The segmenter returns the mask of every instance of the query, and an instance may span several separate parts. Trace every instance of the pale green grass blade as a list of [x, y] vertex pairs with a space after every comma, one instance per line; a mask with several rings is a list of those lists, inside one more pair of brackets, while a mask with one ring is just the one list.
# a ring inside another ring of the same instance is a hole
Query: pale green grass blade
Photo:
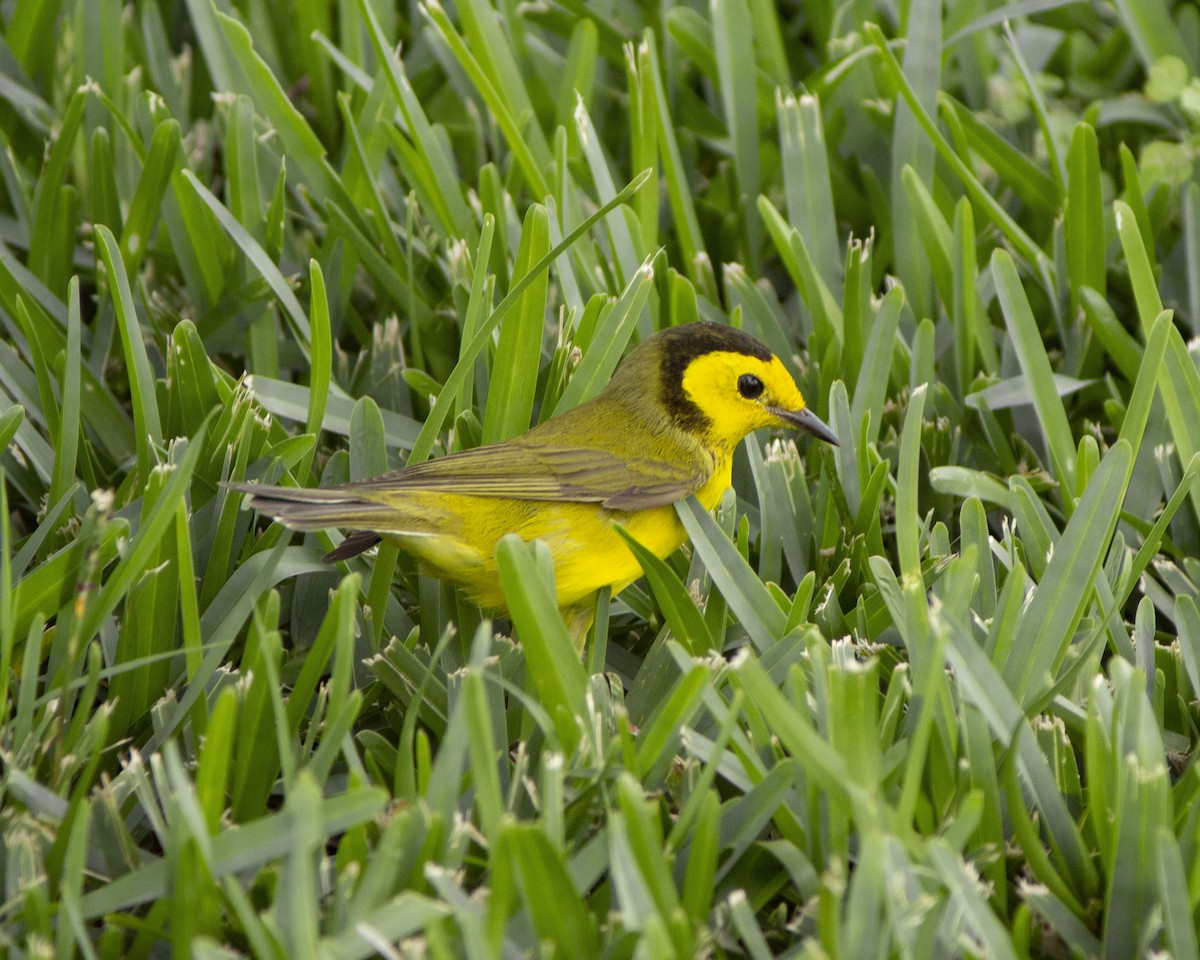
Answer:
[[556, 412], [564, 412], [594, 397], [609, 380], [623, 354], [652, 289], [654, 274], [651, 257], [636, 271], [612, 309], [598, 326], [593, 343], [572, 375], [555, 408]]
[[[311, 362], [305, 432], [318, 438], [326, 413], [332, 378], [332, 352], [329, 307], [323, 272], [315, 259], [309, 263], [312, 294], [310, 304]], [[302, 478], [309, 473], [316, 449], [315, 444], [310, 452], [301, 462], [299, 474]]]
[[216, 20], [223, 33], [230, 57], [227, 63], [238, 76], [232, 85], [252, 98], [260, 112], [280, 137], [285, 151], [306, 181], [317, 194], [331, 199], [346, 210], [352, 210], [353, 206], [338, 177], [327, 159], [324, 146], [289, 97], [268, 65], [255, 50], [249, 29], [236, 19], [216, 10]]
[[[424, 11], [483, 98], [504, 133], [519, 166], [536, 197], [544, 198], [552, 193], [543, 173], [552, 166], [551, 158], [535, 122], [530, 129], [539, 133], [527, 138], [517, 118], [532, 112], [520, 81], [510, 75], [517, 69], [509, 57], [503, 57], [507, 44], [494, 35], [491, 43], [475, 47], [486, 63], [480, 63], [471, 46], [455, 29], [440, 4], [432, 3], [423, 7]], [[509, 75], [498, 74], [495, 61], [498, 57], [509, 66]], [[481, 14], [474, 22], [484, 24], [493, 15], [490, 6], [485, 15]], [[465, 9], [473, 9], [469, 2]]]
[[532, 547], [524, 544], [513, 534], [501, 540], [497, 553], [497, 560], [508, 606], [529, 660], [529, 674], [527, 678], [552, 719], [564, 749], [571, 750], [577, 744], [580, 734], [575, 718], [585, 715], [584, 696], [586, 681], [578, 656], [560, 616], [550, 586], [542, 575]]
[[858, 385], [851, 402], [850, 418], [852, 429], [857, 431], [868, 414], [872, 418], [868, 435], [871, 440], [877, 438], [883, 424], [884, 403], [887, 394], [897, 330], [904, 301], [903, 292], [897, 288], [888, 291], [879, 306], [871, 327], [857, 381]]
[[1158, 848], [1156, 853], [1158, 898], [1163, 911], [1166, 938], [1173, 955], [1181, 960], [1197, 960], [1200, 956], [1200, 950], [1190, 902], [1186, 892], [1188, 887], [1180, 846], [1171, 830], [1164, 826], [1158, 829]]
[[1003, 25], [1007, 21], [1055, 10], [1071, 4], [1075, 0], [1011, 0], [997, 8], [977, 17], [945, 40], [943, 49], [947, 50], [974, 33]]
[[13, 440], [18, 430], [24, 422], [25, 415], [24, 408], [19, 405], [14, 404], [3, 411], [0, 416], [0, 449], [7, 447]]
[[942, 842], [931, 845], [930, 859], [941, 880], [951, 890], [953, 903], [965, 914], [965, 922], [976, 940], [989, 957], [1017, 959], [1018, 955], [1002, 923], [995, 915], [981, 895], [981, 890], [971, 870], [958, 858], [953, 856]]
[[1135, 379], [1141, 360], [1141, 347], [1118, 320], [1110, 305], [1097, 291], [1084, 287], [1080, 292], [1084, 314], [1095, 336], [1121, 373], [1129, 380]]
[[847, 243], [844, 269], [842, 373], [851, 389], [857, 389], [857, 376], [863, 360], [868, 329], [871, 325], [869, 319], [875, 307], [873, 292], [874, 260], [874, 236], [868, 236], [864, 241], [853, 238]]
[[920, 554], [919, 540], [922, 524], [918, 511], [918, 473], [924, 409], [927, 389], [923, 383], [911, 394], [901, 438], [900, 465], [896, 482], [896, 536], [900, 570], [905, 579], [917, 583], [921, 583]]
[[660, 559], [639, 543], [621, 527], [617, 527], [618, 531], [636, 557], [643, 570], [658, 603], [675, 637], [683, 647], [696, 655], [703, 655], [714, 648], [714, 640], [695, 601], [689, 594], [684, 584], [665, 561]]
[[738, 188], [741, 198], [737, 206], [743, 212], [746, 241], [745, 256], [752, 269], [757, 270], [761, 225], [750, 202], [761, 193], [761, 172], [759, 154], [759, 134], [757, 122], [754, 40], [748, 0], [713, 0], [711, 7], [715, 48], [721, 98], [731, 145]]
[[154, 226], [162, 212], [162, 202], [175, 168], [181, 144], [181, 135], [178, 123], [168, 119], [157, 126], [152, 136], [141, 176], [125, 217], [120, 240], [120, 247], [127, 274], [134, 275], [152, 240]]
[[1043, 148], [1049, 156], [1048, 166], [1053, 177], [1057, 193], [1061, 194], [1067, 184], [1067, 174], [1050, 122], [1043, 97], [1031, 70], [1027, 64], [1011, 28], [1011, 24], [1006, 24], [1004, 32], [1006, 42], [1023, 79], [1042, 138]]
[[365, 0], [360, 0], [356, 7], [368, 34], [376, 57], [381, 64], [392, 95], [402, 114], [409, 135], [420, 147], [420, 156], [428, 181], [436, 187], [431, 199], [446, 228], [453, 231], [455, 235], [473, 239], [474, 223], [454, 175], [454, 165], [445, 154], [442, 142], [432, 127], [399, 59], [393, 52], [391, 43], [385, 38], [374, 7]]
[[106, 227], [98, 226], [97, 231], [101, 256], [113, 287], [113, 301], [125, 359], [131, 374], [131, 391], [133, 395], [134, 425], [140, 475], [145, 483], [156, 461], [152, 447], [164, 443], [156, 396], [154, 377], [145, 348], [134, 302], [116, 238]]
[[761, 652], [769, 648], [783, 633], [786, 617], [733, 544], [723, 533], [712, 518], [693, 497], [676, 504], [675, 508], [697, 552], [719, 590], [749, 634], [756, 648]]
[[1052, 677], [1062, 662], [1076, 626], [1090, 598], [1100, 566], [1116, 524], [1129, 480], [1132, 462], [1129, 445], [1119, 440], [1110, 450], [1094, 475], [1053, 552], [1052, 559], [1022, 619], [1024, 627], [1019, 633], [1019, 645], [1005, 667], [1005, 675], [1026, 704], [1031, 704], [1044, 693], [1047, 678]]
[[556, 258], [613, 209], [632, 198], [650, 174], [646, 171], [636, 177], [609, 203], [605, 204], [581, 223], [557, 244], [518, 281], [482, 324], [469, 344], [461, 350], [458, 363], [446, 381], [441, 392], [412, 447], [409, 463], [417, 463], [427, 459], [437, 433], [441, 428], [451, 409], [452, 401], [468, 376], [472, 375], [475, 359], [490, 340], [492, 332], [508, 312], [518, 304], [527, 287], [534, 283]]
[[1067, 161], [1067, 214], [1064, 226], [1068, 273], [1073, 305], [1077, 310], [1082, 289], [1085, 285], [1103, 296], [1106, 288], [1105, 251], [1095, 238], [1103, 236], [1104, 218], [1101, 189], [1099, 148], [1095, 131], [1089, 124], [1081, 123], [1075, 126]]
[[491, 725], [491, 716], [486, 699], [485, 680], [479, 671], [471, 671], [463, 679], [463, 695], [466, 706], [465, 720], [471, 731], [469, 743], [471, 768], [475, 791], [475, 807], [478, 813], [484, 835], [493, 841], [499, 839], [504, 807], [495, 761], [499, 751], [495, 744], [495, 733]]
[[[264, 377], [253, 377], [250, 382], [254, 399], [272, 414], [299, 424], [306, 424], [311, 394], [310, 388]], [[333, 384], [325, 403], [325, 411], [320, 428], [343, 436], [349, 436], [354, 400], [344, 395]], [[381, 410], [387, 446], [391, 448], [408, 449], [414, 445], [420, 426], [416, 421], [389, 410]]]
[[654, 43], [644, 41], [639, 49], [645, 51], [649, 80], [653, 85], [658, 137], [668, 197], [682, 258], [692, 280], [697, 281], [700, 276], [712, 269], [701, 233], [688, 176], [677, 140], [676, 127], [672, 121], [665, 83]]
[[1050, 267], [1038, 246], [1001, 206], [971, 172], [938, 130], [931, 115], [922, 106], [918, 96], [906, 79], [899, 65], [878, 29], [872, 24], [866, 24], [865, 32], [879, 53], [884, 69], [903, 96], [925, 135], [931, 140], [941, 156], [959, 178], [975, 202], [985, 209], [1022, 257], [1032, 264], [1049, 271]]
[[929, 187], [933, 181], [935, 153], [932, 140], [922, 134], [920, 117], [934, 114], [942, 60], [927, 54], [931, 50], [940, 49], [943, 29], [941, 5], [933, 0], [917, 0], [910, 5], [906, 26], [907, 33], [901, 81], [907, 95], [903, 103], [897, 103], [892, 141], [890, 174], [896, 272], [920, 315], [930, 315], [929, 265], [922, 253], [921, 231], [912, 202], [903, 184], [904, 171], [910, 168], [921, 183]]
[[777, 109], [789, 222], [802, 232], [820, 275], [831, 290], [838, 290], [841, 284], [841, 265], [838, 253], [839, 242], [820, 104], [818, 98], [811, 96], [796, 97], [782, 94], [777, 97]]
[[[627, 53], [626, 66], [630, 103], [630, 168], [634, 170], [659, 169], [659, 145], [656, 95], [653, 83], [653, 67], [647, 47], [644, 43]], [[634, 204], [641, 230], [639, 249], [645, 251], [658, 245], [660, 193], [657, 172], [637, 198]], [[580, 89], [580, 104], [587, 110], [590, 81], [571, 87]], [[576, 37], [584, 33], [583, 26], [591, 26], [591, 21], [583, 21], [573, 37], [572, 46], [576, 46]], [[565, 112], [560, 105], [558, 115], [563, 118]]]
[[[580, 101], [576, 108], [574, 119], [578, 137], [600, 200], [607, 201], [617, 193], [611, 170], [602, 150], [599, 137], [585, 107]], [[615, 261], [612, 267], [618, 270], [618, 282], [629, 283], [635, 278], [639, 258], [648, 255], [640, 245], [635, 245], [633, 236], [621, 210], [615, 210], [604, 222], [610, 236], [610, 245]], [[638, 195], [639, 204], [644, 202], [644, 197], [654, 195], [654, 183], [650, 183]]]
[[534, 278], [515, 306], [515, 313], [507, 323], [502, 325], [493, 363], [488, 402], [483, 420], [483, 443], [489, 443], [510, 438], [526, 431], [531, 423], [540, 362], [548, 286], [548, 275], [535, 266], [545, 258], [550, 247], [548, 217], [544, 207], [533, 205], [527, 213], [521, 233], [521, 246], [514, 265], [514, 280], [517, 284], [528, 275]]
[[1173, 318], [1169, 311], [1164, 311], [1156, 319], [1150, 330], [1145, 351], [1142, 356], [1142, 361], [1119, 435], [1131, 447], [1133, 461], [1137, 459], [1141, 441], [1145, 433], [1169, 340]]
[[391, 267], [407, 281], [412, 279], [405, 269], [405, 259], [383, 197], [375, 178], [371, 176], [373, 169], [371, 160], [367, 155], [362, 136], [347, 97], [343, 96], [338, 99], [340, 111], [354, 149], [356, 158], [363, 174], [360, 180], [364, 185], [360, 192], [366, 197], [375, 231], [386, 252]]
[[61, 270], [61, 259], [56, 256], [53, 246], [57, 231], [70, 224], [70, 218], [63, 216], [74, 189], [64, 183], [67, 165], [82, 120], [87, 91], [81, 88], [73, 93], [60, 117], [58, 134], [45, 159], [45, 164], [34, 194], [34, 215], [29, 240], [29, 255], [27, 263], [29, 270], [51, 289], [56, 289], [52, 271]]
[[[1181, 461], [1188, 462], [1200, 448], [1200, 423], [1186, 411], [1195, 410], [1200, 400], [1200, 376], [1180, 336], [1175, 332], [1168, 343], [1166, 362], [1167, 376], [1160, 381], [1161, 394], [1172, 436]], [[1164, 310], [1147, 250], [1133, 214], [1127, 205], [1118, 201], [1114, 205], [1117, 228], [1125, 254], [1144, 336], [1148, 337], [1154, 320]], [[1200, 517], [1200, 495], [1193, 494], [1193, 511]]]
[[844, 802], [850, 778], [843, 758], [804, 720], [803, 716], [776, 686], [756, 659], [745, 655], [734, 668], [737, 681], [756, 710], [760, 711], [776, 735], [792, 756], [799, 760], [834, 798]]
[[1190, 184], [1185, 188], [1183, 196], [1187, 286], [1188, 293], [1189, 321], [1193, 336], [1200, 335], [1200, 185]]
[[351, 482], [360, 482], [387, 472], [387, 457], [383, 419], [378, 406], [370, 396], [364, 396], [356, 402], [350, 418], [348, 439], [349, 455], [349, 471]]
[[[906, 199], [906, 215], [911, 218], [916, 240], [921, 244], [914, 254], [923, 251], [925, 263], [939, 297], [945, 303], [952, 302], [954, 294], [950, 255], [952, 236], [950, 226], [937, 208], [932, 196], [911, 166], [905, 166], [900, 175], [900, 184]], [[919, 382], [929, 382], [922, 378], [918, 378]]]
[[1029, 156], [998, 133], [985, 121], [958, 102], [943, 94], [942, 99], [943, 115], [949, 122], [950, 132], [957, 146], [971, 149], [1025, 204], [1051, 215], [1056, 213], [1061, 204], [1062, 188], [1050, 174], [1045, 172], [1037, 160]]
[[[212, 838], [213, 872], [218, 877], [260, 867], [287, 854], [292, 842], [291, 832], [280, 828], [281, 813], [244, 826], [227, 829]], [[92, 919], [153, 899], [165, 888], [167, 864], [162, 860], [155, 860], [135, 869], [104, 887], [84, 895], [80, 903], [83, 919]], [[317, 819], [312, 827], [323, 837], [334, 836], [377, 815], [386, 804], [386, 793], [378, 788], [367, 787], [321, 801], [315, 812]]]
[[813, 340], [829, 349], [831, 344], [842, 342], [843, 314], [839, 304], [817, 270], [802, 235], [787, 223], [765, 196], [758, 198], [758, 207], [767, 229], [791, 276], [813, 316]]
[[[49, 503], [56, 503], [75, 480], [81, 425], [81, 386], [82, 380], [81, 341], [81, 320], [78, 278], [72, 278], [68, 290], [68, 315], [67, 338], [63, 366], [59, 379], [62, 402], [61, 420], [58, 441], [56, 446], [54, 473], [48, 493]], [[0, 449], [8, 444], [0, 435]]]
[[507, 824], [498, 853], [497, 860], [511, 870], [539, 937], [562, 945], [568, 953], [578, 956], [594, 956], [595, 931], [582, 899], [576, 892], [557, 852], [553, 850], [544, 834], [536, 826], [525, 824]]
[[191, 171], [184, 171], [184, 178], [196, 195], [212, 213], [260, 274], [266, 281], [284, 309], [284, 313], [290, 323], [298, 344], [307, 356], [312, 341], [308, 318], [287, 281], [262, 247], [232, 215], [224, 205], [199, 181]]
[[[494, 278], [489, 276], [488, 271], [496, 229], [496, 219], [490, 214], [485, 214], [471, 279], [470, 291], [463, 321], [463, 335], [460, 344], [459, 362], [464, 362], [462, 352], [474, 339], [484, 311], [491, 306]], [[467, 377], [462, 380], [457, 411], [460, 415], [472, 409], [475, 383], [473, 378]]]
[[1114, 6], [1121, 21], [1128, 33], [1129, 37], [1145, 68], [1150, 69], [1159, 58], [1169, 56], [1176, 57], [1187, 63], [1194, 72], [1197, 67], [1194, 50], [1189, 51], [1170, 14], [1170, 9], [1165, 0], [1116, 0]]
[[1065, 411], [1054, 387], [1053, 376], [1041, 337], [1012, 258], [999, 249], [993, 255], [991, 265], [998, 295], [1015, 349], [1030, 388], [1055, 475], [1063, 494], [1064, 505], [1070, 510], [1070, 491], [1075, 490], [1075, 448]]

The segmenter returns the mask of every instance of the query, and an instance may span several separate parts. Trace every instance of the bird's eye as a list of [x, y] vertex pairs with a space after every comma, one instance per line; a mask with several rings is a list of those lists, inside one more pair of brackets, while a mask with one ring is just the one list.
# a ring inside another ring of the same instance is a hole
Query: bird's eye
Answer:
[[756, 375], [746, 373], [740, 376], [737, 383], [737, 387], [740, 395], [747, 399], [756, 399], [761, 396], [764, 390], [764, 384]]

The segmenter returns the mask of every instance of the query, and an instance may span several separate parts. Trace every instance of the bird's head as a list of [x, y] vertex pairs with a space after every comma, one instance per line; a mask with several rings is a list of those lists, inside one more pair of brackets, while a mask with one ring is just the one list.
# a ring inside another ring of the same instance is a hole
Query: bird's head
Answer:
[[678, 428], [705, 437], [709, 444], [730, 451], [748, 434], [759, 428], [772, 426], [797, 428], [834, 445], [839, 442], [829, 427], [811, 412], [795, 382], [777, 356], [750, 335], [727, 325], [703, 322], [672, 327], [646, 340], [642, 346], [653, 344], [659, 360], [659, 397]]

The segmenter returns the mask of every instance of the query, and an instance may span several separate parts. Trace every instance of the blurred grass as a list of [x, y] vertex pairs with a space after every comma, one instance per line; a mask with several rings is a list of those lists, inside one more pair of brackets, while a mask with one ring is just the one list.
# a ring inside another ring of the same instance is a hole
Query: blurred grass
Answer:
[[[1189, 761], [1200, 736], [1200, 353], [1189, 339], [1200, 329], [1200, 14], [1172, 0], [762, 3], [439, 3], [14, 0], [0, 9], [0, 954], [17, 957], [289, 956], [1200, 957], [1200, 777]], [[508, 435], [595, 395], [628, 345], [666, 325], [700, 319], [738, 323], [777, 350], [843, 443], [836, 449], [752, 436], [735, 464], [735, 488], [714, 515], [679, 504], [693, 543], [602, 607], [582, 665], [554, 608], [545, 550], [506, 540], [499, 557], [519, 644], [390, 546], [332, 569], [319, 560], [339, 534], [294, 535], [241, 509], [220, 480], [334, 484]]]

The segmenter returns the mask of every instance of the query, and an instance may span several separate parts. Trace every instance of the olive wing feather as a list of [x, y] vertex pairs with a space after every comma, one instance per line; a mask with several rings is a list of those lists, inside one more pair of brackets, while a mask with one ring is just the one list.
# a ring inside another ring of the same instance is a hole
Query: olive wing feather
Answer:
[[686, 497], [704, 485], [711, 468], [697, 461], [672, 462], [658, 457], [621, 455], [605, 450], [540, 444], [536, 446], [511, 441], [460, 452], [380, 476], [356, 485], [363, 496], [370, 497], [369, 487], [392, 490], [441, 490], [449, 493], [528, 500], [593, 502], [615, 510], [639, 510], [662, 506]]

